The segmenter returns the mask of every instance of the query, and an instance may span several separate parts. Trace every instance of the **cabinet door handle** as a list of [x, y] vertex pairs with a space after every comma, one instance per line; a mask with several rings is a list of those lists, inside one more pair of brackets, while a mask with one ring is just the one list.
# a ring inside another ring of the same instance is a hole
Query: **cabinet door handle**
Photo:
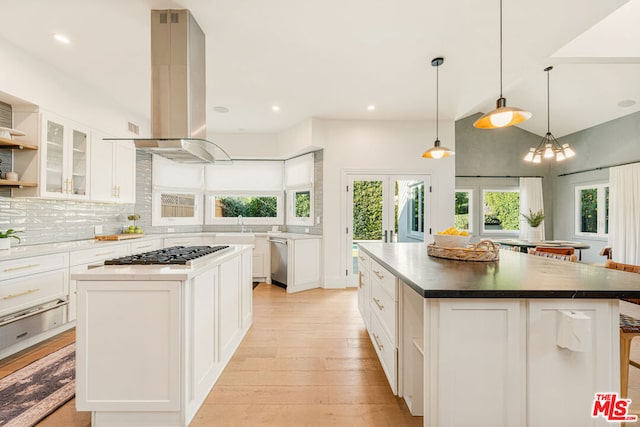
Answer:
[[363, 284], [362, 286], [362, 272], [359, 272], [359, 288], [362, 288]]
[[116, 193], [117, 191], [116, 196], [118, 198], [120, 198], [120, 186], [116, 186]]
[[26, 269], [32, 268], [40, 266], [40, 264], [28, 264], [30, 265], [26, 265], [17, 267], [7, 268], [2, 271], [7, 272], [8, 272]]
[[40, 291], [40, 288], [35, 288], [37, 289], [30, 289], [20, 293], [14, 294], [10, 294], [3, 297], [2, 298], [3, 300], [7, 300], [15, 298], [22, 296]]
[[380, 351], [382, 351], [384, 347], [381, 343], [379, 339], [379, 336], [374, 333], [373, 335], [377, 345]]
[[97, 257], [99, 256], [103, 256], [111, 254], [115, 253], [113, 252], [115, 251], [111, 251], [109, 252], [97, 253], [93, 255]]
[[363, 262], [366, 261], [366, 258], [360, 255], [359, 256], [359, 257]]
[[136, 250], [142, 249], [144, 248], [148, 248], [152, 246], [151, 244], [147, 244], [147, 245], [138, 246]]
[[69, 180], [69, 193], [73, 193], [73, 178], [72, 178], [70, 179]]
[[374, 274], [375, 273], [378, 278], [382, 280], [384, 278], [384, 274], [383, 276], [379, 271], [373, 270]]
[[383, 306], [377, 298], [373, 297], [373, 299], [375, 303], [381, 311], [382, 310], [384, 309], [384, 304]]
[[115, 198], [117, 197], [117, 192], [116, 190], [117, 186], [113, 186], [112, 189], [112, 197]]

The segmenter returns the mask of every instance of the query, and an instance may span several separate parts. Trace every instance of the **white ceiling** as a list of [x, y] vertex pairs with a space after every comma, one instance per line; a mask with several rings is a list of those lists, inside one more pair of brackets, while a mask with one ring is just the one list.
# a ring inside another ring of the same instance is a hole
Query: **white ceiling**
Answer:
[[[398, 120], [435, 119], [435, 70], [429, 63], [436, 55], [446, 58], [440, 69], [440, 118], [457, 119], [494, 108], [499, 91], [499, 1], [365, 0], [46, 0], [0, 0], [3, 19], [0, 36], [76, 79], [90, 83], [106, 96], [115, 97], [126, 110], [148, 116], [150, 92], [149, 9], [189, 8], [207, 36], [207, 119], [209, 132], [277, 132], [308, 118]], [[546, 133], [546, 66], [555, 65], [551, 75], [551, 131], [558, 137], [640, 110], [640, 0], [537, 0], [504, 0], [504, 74], [503, 91], [508, 104], [532, 111], [534, 117], [520, 126], [539, 135]], [[68, 46], [53, 41], [52, 33], [65, 33], [73, 42]], [[617, 103], [630, 98], [638, 103], [630, 107], [619, 107]], [[213, 111], [214, 105], [230, 108], [226, 115]], [[277, 114], [270, 109], [275, 103], [282, 108]], [[372, 113], [365, 108], [371, 103], [377, 107]]]

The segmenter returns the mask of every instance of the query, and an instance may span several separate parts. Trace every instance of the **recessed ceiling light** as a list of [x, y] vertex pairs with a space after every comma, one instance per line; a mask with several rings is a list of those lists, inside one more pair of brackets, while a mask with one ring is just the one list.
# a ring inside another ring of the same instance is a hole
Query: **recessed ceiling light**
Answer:
[[280, 107], [277, 105], [273, 105], [272, 107], [272, 111], [276, 112], [280, 111]]
[[66, 36], [62, 34], [54, 34], [53, 37], [55, 40], [63, 44], [70, 44], [70, 39]]
[[367, 108], [368, 111], [374, 111], [376, 109], [375, 105], [368, 105]]
[[229, 111], [230, 110], [226, 107], [222, 106], [214, 106], [213, 109], [215, 112], [220, 113], [228, 113]]
[[631, 99], [627, 99], [625, 100], [619, 101], [617, 105], [620, 107], [627, 108], [625, 107], [630, 107], [636, 104], [636, 101]]

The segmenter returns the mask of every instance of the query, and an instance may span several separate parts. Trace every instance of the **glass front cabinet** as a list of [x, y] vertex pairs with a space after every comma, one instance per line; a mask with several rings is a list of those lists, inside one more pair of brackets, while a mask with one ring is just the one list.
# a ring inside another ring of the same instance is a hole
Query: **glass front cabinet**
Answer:
[[89, 147], [90, 133], [87, 129], [71, 121], [46, 113], [42, 113], [42, 137], [40, 146], [42, 161], [40, 184], [41, 195], [45, 197], [88, 199], [88, 176], [90, 160], [89, 153]]

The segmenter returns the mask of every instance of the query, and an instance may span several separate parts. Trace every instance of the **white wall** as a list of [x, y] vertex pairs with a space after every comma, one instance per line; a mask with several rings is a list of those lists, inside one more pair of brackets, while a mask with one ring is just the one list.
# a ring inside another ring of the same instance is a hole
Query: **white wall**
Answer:
[[[149, 124], [148, 117], [134, 114], [127, 111], [126, 106], [120, 105], [114, 100], [98, 92], [88, 84], [69, 78], [59, 71], [16, 48], [5, 40], [0, 39], [0, 50], [2, 54], [2, 65], [0, 69], [0, 92], [11, 95], [87, 126], [117, 137], [126, 137], [132, 135], [127, 132], [127, 122], [132, 121], [140, 126], [141, 136], [149, 133]], [[11, 98], [4, 98], [5, 102], [13, 104]]]
[[[345, 277], [346, 261], [345, 220], [344, 215], [346, 202], [342, 179], [345, 171], [352, 170], [400, 171], [408, 173], [422, 173], [431, 174], [431, 184], [433, 188], [431, 203], [431, 225], [434, 231], [445, 229], [453, 225], [454, 212], [455, 164], [453, 158], [439, 160], [425, 159], [421, 157], [422, 153], [433, 145], [435, 137], [435, 122], [401, 121], [343, 121], [314, 119], [314, 134], [322, 135], [324, 139], [324, 227], [324, 279], [325, 287], [343, 287], [346, 283]], [[449, 148], [454, 148], [454, 122], [440, 122], [440, 137]]]
[[214, 142], [227, 152], [232, 159], [248, 159], [265, 158], [269, 159], [280, 158], [280, 154], [278, 150], [278, 134], [250, 133], [240, 133], [236, 134], [220, 133], [219, 134], [207, 135], [209, 139]]

